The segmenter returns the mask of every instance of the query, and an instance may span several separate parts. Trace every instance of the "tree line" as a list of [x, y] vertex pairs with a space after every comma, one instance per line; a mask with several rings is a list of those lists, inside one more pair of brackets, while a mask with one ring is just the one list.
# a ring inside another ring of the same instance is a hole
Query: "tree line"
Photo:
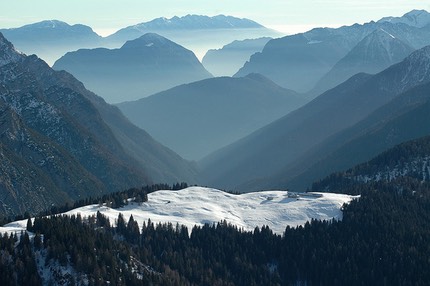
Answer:
[[430, 184], [410, 178], [391, 182], [373, 182], [352, 187], [350, 191], [362, 193], [360, 198], [343, 207], [343, 221], [311, 221], [300, 227], [286, 227], [283, 235], [274, 234], [268, 226], [257, 227], [252, 231], [245, 231], [225, 221], [210, 225], [196, 226], [191, 230], [179, 225], [165, 224], [155, 224], [149, 219], [140, 225], [132, 216], [126, 221], [121, 213], [114, 223], [100, 213], [90, 217], [54, 215], [47, 217], [40, 216], [28, 221], [27, 230], [34, 234], [31, 239], [26, 232], [18, 235], [4, 235], [0, 240], [0, 274], [2, 285], [38, 285], [42, 283], [35, 260], [36, 253], [46, 253], [46, 264], [55, 263], [72, 267], [79, 275], [69, 277], [69, 285], [79, 284], [88, 281], [89, 285], [105, 285], [107, 280], [112, 285], [360, 285], [427, 285], [430, 280], [430, 246]]

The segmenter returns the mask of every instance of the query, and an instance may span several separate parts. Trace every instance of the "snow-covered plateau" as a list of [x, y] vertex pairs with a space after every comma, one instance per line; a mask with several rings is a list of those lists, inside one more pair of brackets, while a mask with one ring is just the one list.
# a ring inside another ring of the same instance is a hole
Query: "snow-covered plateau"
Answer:
[[[191, 231], [194, 225], [210, 224], [219, 222], [224, 220], [244, 230], [251, 231], [256, 227], [269, 226], [275, 233], [282, 234], [288, 224], [293, 227], [304, 224], [312, 219], [323, 220], [342, 219], [342, 213], [341, 209], [343, 205], [358, 197], [349, 195], [328, 193], [293, 193], [285, 191], [265, 191], [248, 193], [237, 195], [224, 192], [220, 190], [200, 187], [191, 187], [178, 191], [163, 190], [148, 194], [148, 201], [143, 203], [128, 202], [130, 204], [118, 209], [113, 209], [103, 205], [91, 205], [78, 208], [65, 213], [67, 215], [79, 214], [83, 217], [95, 215], [99, 211], [114, 223], [121, 212], [127, 222], [131, 214], [138, 223], [140, 227], [149, 219], [155, 223], [168, 223], [184, 225]], [[0, 232], [19, 232], [25, 229], [27, 221], [23, 220], [10, 223], [0, 228]]]

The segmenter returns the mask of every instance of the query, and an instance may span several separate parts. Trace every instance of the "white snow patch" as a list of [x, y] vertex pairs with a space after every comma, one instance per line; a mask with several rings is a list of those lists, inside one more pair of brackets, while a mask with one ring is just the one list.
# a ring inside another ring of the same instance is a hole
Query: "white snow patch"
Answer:
[[[328, 193], [294, 193], [283, 191], [268, 191], [248, 193], [235, 195], [214, 189], [199, 187], [192, 187], [177, 191], [169, 191], [163, 190], [148, 194], [148, 201], [144, 203], [130, 203], [126, 206], [118, 209], [113, 209], [106, 206], [90, 205], [72, 210], [64, 214], [75, 215], [79, 214], [83, 217], [95, 215], [99, 211], [114, 223], [121, 212], [127, 222], [131, 214], [140, 226], [149, 219], [155, 223], [168, 223], [184, 225], [191, 231], [194, 225], [199, 225], [216, 223], [224, 220], [245, 230], [251, 231], [256, 227], [269, 226], [275, 233], [282, 234], [288, 224], [293, 227], [303, 225], [312, 219], [323, 220], [342, 219], [341, 209], [343, 205], [358, 197], [349, 195]], [[0, 229], [0, 232], [11, 230], [16, 231], [25, 228], [26, 220], [11, 223]]]
[[153, 43], [150, 43], [146, 44], [146, 47], [151, 47], [155, 44]]

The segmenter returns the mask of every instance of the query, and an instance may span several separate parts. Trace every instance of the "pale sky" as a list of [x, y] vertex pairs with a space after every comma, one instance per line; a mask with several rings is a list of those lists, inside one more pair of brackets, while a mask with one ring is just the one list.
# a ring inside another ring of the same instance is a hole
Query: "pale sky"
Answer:
[[0, 28], [19, 27], [23, 25], [40, 21], [54, 19], [64, 21], [70, 24], [84, 24], [90, 26], [98, 33], [104, 35], [112, 33], [121, 28], [161, 17], [183, 16], [189, 14], [193, 14], [213, 16], [220, 14], [252, 19], [267, 27], [273, 28], [288, 34], [305, 31], [315, 27], [336, 27], [377, 20], [385, 16], [400, 16], [413, 9], [424, 9], [430, 12], [430, 1], [406, 0], [269, 0], [157, 0], [153, 1], [139, 0], [1, 0], [0, 19]]

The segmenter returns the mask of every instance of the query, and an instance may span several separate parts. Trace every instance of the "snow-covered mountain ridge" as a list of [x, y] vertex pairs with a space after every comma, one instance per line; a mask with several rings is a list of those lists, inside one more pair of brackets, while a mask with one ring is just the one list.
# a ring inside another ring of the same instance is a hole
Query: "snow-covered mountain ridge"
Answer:
[[[293, 227], [303, 225], [312, 219], [323, 220], [342, 219], [341, 207], [358, 196], [328, 193], [293, 193], [285, 191], [263, 191], [237, 195], [214, 189], [199, 187], [190, 187], [179, 191], [169, 191], [163, 190], [148, 194], [148, 201], [143, 203], [130, 202], [124, 207], [117, 209], [110, 208], [105, 205], [91, 205], [78, 208], [64, 214], [69, 215], [75, 215], [79, 214], [83, 217], [95, 216], [98, 211], [110, 219], [111, 223], [115, 222], [121, 212], [127, 222], [131, 214], [138, 223], [140, 227], [149, 219], [155, 223], [168, 223], [184, 225], [191, 231], [194, 225], [199, 225], [216, 223], [224, 220], [247, 231], [251, 231], [256, 227], [269, 226], [275, 233], [282, 234], [288, 224]], [[27, 221], [23, 220], [10, 223], [0, 228], [0, 232], [19, 232], [25, 229]]]

